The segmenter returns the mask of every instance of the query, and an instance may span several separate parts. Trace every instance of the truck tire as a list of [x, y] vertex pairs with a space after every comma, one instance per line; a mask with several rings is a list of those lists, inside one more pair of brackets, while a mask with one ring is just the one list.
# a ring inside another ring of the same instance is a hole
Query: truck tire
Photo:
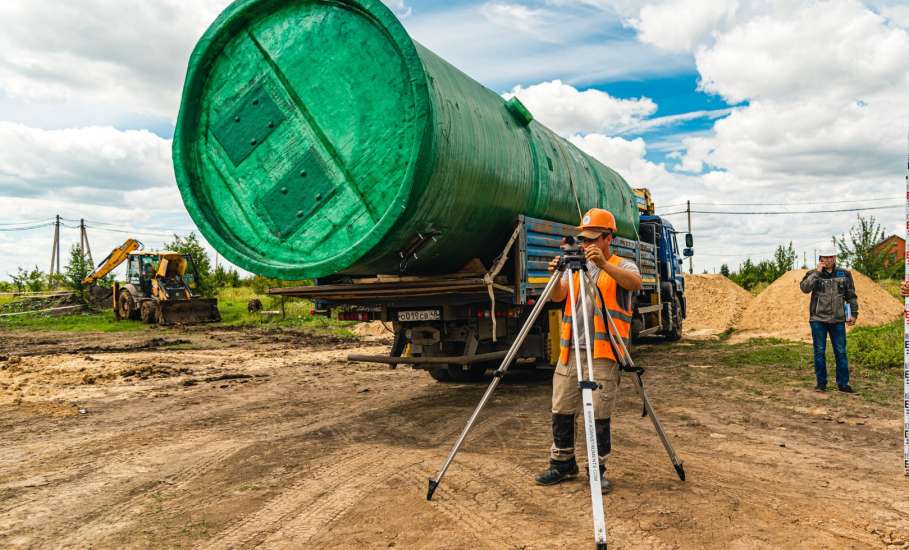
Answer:
[[670, 310], [672, 318], [672, 329], [666, 333], [666, 339], [669, 341], [677, 341], [681, 339], [683, 330], [683, 325], [682, 312], [678, 296], [674, 295], [672, 299], [671, 309]]
[[427, 370], [430, 376], [435, 380], [439, 382], [452, 382], [451, 378], [449, 375], [448, 366], [440, 366], [436, 367], [433, 367]]
[[483, 379], [487, 369], [485, 365], [481, 364], [475, 364], [466, 369], [459, 365], [449, 367], [449, 373], [451, 376], [453, 381], [472, 383], [481, 382]]
[[434, 367], [428, 370], [431, 377], [440, 382], [473, 383], [482, 381], [486, 370], [485, 365], [471, 365], [468, 369], [464, 369], [461, 365], [450, 365]]

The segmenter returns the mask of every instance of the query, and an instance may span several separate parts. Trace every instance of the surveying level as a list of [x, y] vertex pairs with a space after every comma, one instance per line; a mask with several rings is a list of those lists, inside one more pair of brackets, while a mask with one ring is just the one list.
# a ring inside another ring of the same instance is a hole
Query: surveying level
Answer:
[[[544, 309], [552, 292], [567, 269], [569, 274], [569, 296], [575, 312], [581, 306], [584, 333], [589, 335], [591, 325], [587, 305], [589, 299], [595, 299], [588, 293], [587, 262], [584, 253], [575, 243], [574, 238], [568, 236], [562, 243], [563, 254], [555, 271], [546, 285], [499, 367], [493, 374], [493, 379], [435, 477], [430, 478], [426, 500], [430, 500], [479, 415], [508, 369], [534, 323]], [[582, 392], [582, 399], [588, 461], [588, 477], [591, 493], [595, 541], [597, 550], [607, 548], [607, 536], [601, 486], [593, 405], [593, 391], [601, 386], [594, 380], [592, 346], [586, 346], [585, 359], [588, 377], [584, 377], [580, 352], [574, 353], [579, 388]], [[613, 351], [622, 371], [635, 373], [635, 382], [643, 402], [644, 414], [649, 415], [658, 434], [672, 461], [681, 480], [685, 479], [684, 470], [652, 409], [641, 379], [644, 369], [635, 366], [621, 338], [613, 336], [619, 334], [605, 306], [602, 312], [594, 308], [604, 321]], [[578, 315], [572, 316], [572, 329], [574, 349], [579, 350]], [[579, 297], [575, 295], [573, 280], [575, 272], [579, 275]]]

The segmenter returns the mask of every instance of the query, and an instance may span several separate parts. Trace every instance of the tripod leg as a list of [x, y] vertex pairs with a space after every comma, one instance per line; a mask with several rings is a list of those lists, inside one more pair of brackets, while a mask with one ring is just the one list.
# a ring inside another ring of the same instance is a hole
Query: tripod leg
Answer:
[[459, 436], [440, 469], [434, 478], [430, 478], [428, 487], [427, 500], [431, 500], [433, 495], [471, 428], [472, 428], [479, 414], [483, 409], [513, 360], [534, 323], [547, 304], [549, 296], [561, 277], [561, 271], [557, 271], [552, 276], [540, 296], [523, 327], [522, 327], [494, 375], [493, 379]]
[[587, 344], [585, 351], [588, 375], [585, 380], [581, 368], [578, 329], [578, 303], [575, 299], [573, 281], [569, 286], [569, 296], [573, 305], [572, 314], [572, 331], [579, 385], [582, 391], [582, 399], [588, 463], [588, 476], [591, 494], [595, 541], [598, 548], [606, 548], [607, 538], [599, 463], [598, 449], [593, 401], [593, 391], [597, 386], [594, 379], [592, 349], [593, 345], [588, 328], [591, 324], [587, 308], [586, 273], [578, 272], [580, 300], [580, 305]]
[[654, 411], [644, 388], [641, 372], [634, 364], [633, 360], [622, 340], [609, 312], [605, 308], [602, 312], [597, 308], [597, 315], [605, 315], [605, 321], [609, 341], [614, 353], [623, 369], [634, 372], [634, 381], [642, 401], [645, 413], [649, 416], [654, 427], [681, 481], [685, 481], [685, 475], [683, 464], [676, 454], [670, 441]]
[[643, 381], [639, 372], [634, 375], [634, 381], [643, 402], [644, 408], [652, 423], [663, 445], [673, 464], [677, 474], [681, 481], [685, 481], [686, 478], [683, 464], [676, 454], [672, 445], [660, 422], [652, 408], [650, 400], [644, 388]]

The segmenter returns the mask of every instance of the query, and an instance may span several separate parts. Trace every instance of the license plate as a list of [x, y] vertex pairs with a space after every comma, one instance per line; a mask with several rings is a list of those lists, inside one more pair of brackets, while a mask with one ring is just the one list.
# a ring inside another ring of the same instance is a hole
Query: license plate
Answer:
[[431, 321], [440, 320], [440, 314], [439, 310], [424, 310], [420, 311], [398, 311], [398, 322], [421, 321]]

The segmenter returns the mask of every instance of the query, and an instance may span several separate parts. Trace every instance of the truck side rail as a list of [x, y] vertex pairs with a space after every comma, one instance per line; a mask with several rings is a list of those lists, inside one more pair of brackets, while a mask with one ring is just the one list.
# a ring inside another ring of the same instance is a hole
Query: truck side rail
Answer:
[[[549, 280], [548, 263], [556, 256], [562, 255], [560, 247], [563, 238], [577, 233], [578, 227], [524, 216], [518, 216], [518, 224], [522, 227], [518, 239], [518, 259], [515, 263], [515, 279], [514, 300], [516, 304], [532, 303], [539, 295]], [[646, 291], [656, 289], [658, 268], [655, 247], [648, 243], [615, 237], [612, 244], [612, 252], [617, 255], [634, 261], [641, 271], [643, 287]]]

